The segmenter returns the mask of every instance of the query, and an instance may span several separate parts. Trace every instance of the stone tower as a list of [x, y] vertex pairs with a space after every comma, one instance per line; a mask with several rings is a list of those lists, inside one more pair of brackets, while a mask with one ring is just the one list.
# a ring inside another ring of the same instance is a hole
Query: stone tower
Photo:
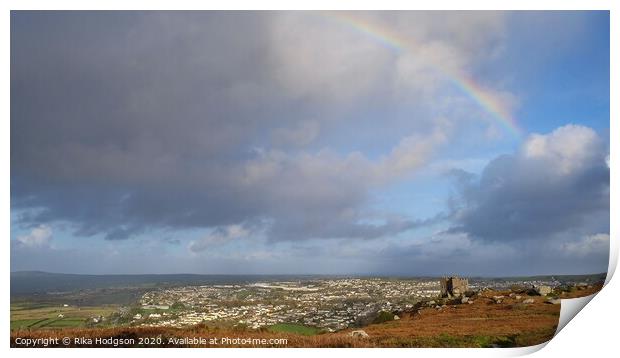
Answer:
[[455, 277], [443, 277], [440, 282], [441, 288], [441, 297], [446, 297], [450, 298], [461, 297], [468, 289], [468, 280], [454, 276]]

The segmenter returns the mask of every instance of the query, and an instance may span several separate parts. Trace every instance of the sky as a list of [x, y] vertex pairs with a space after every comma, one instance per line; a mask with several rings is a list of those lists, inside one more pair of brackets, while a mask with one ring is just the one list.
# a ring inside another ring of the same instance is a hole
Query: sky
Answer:
[[605, 11], [493, 12], [317, 12], [30, 12], [12, 11], [11, 22], [11, 269], [90, 274], [132, 273], [458, 275], [491, 276], [598, 273], [607, 271], [609, 251], [609, 13]]

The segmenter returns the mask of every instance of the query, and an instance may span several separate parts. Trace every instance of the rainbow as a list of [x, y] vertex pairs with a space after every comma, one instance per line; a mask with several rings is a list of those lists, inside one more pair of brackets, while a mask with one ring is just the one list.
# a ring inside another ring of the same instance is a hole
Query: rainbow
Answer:
[[[434, 69], [463, 93], [470, 98], [510, 133], [518, 138], [522, 137], [523, 132], [509, 112], [496, 96], [465, 74], [444, 68], [432, 63], [428, 63], [429, 67]], [[410, 39], [406, 39], [397, 33], [387, 28], [376, 25], [367, 20], [355, 17], [348, 13], [342, 11], [321, 13], [324, 17], [340, 24], [343, 24], [375, 41], [381, 45], [397, 53], [416, 52], [416, 44]]]

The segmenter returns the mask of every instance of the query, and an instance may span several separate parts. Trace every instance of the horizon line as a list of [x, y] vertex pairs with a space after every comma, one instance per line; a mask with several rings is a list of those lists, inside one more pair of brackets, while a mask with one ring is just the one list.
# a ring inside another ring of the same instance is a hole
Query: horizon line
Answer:
[[523, 274], [514, 274], [493, 276], [489, 275], [446, 274], [433, 275], [425, 274], [411, 274], [367, 273], [343, 273], [339, 274], [335, 273], [326, 274], [312, 273], [244, 273], [78, 273], [54, 272], [39, 270], [17, 270], [15, 271], [10, 271], [11, 274], [16, 273], [39, 273], [63, 275], [100, 276], [136, 276], [140, 275], [149, 276], [180, 275], [207, 276], [344, 276], [367, 277], [429, 277], [436, 278], [449, 276], [448, 277], [499, 278], [524, 277], [555, 276], [583, 276], [608, 274], [608, 271], [602, 272], [573, 274], [567, 273], [559, 273]]

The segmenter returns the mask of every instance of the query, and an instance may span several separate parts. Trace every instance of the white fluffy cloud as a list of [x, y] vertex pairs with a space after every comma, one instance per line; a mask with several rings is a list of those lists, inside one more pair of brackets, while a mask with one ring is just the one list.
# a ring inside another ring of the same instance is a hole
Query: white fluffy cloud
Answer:
[[608, 152], [597, 134], [590, 128], [574, 125], [566, 125], [546, 135], [536, 134], [530, 136], [515, 155], [503, 155], [493, 160], [486, 166], [478, 180], [471, 174], [460, 173], [461, 206], [455, 212], [456, 225], [452, 231], [468, 233], [472, 238], [490, 241], [501, 241], [541, 239], [551, 235], [578, 229], [585, 233], [609, 230], [609, 168], [605, 161]]
[[16, 237], [16, 241], [22, 245], [29, 248], [35, 248], [48, 247], [52, 240], [53, 234], [52, 230], [49, 226], [45, 225], [40, 225], [40, 226], [33, 228], [29, 234], [18, 236]]
[[555, 130], [548, 135], [534, 134], [527, 139], [522, 148], [522, 156], [526, 159], [530, 159], [543, 161], [559, 174], [568, 175], [586, 166], [591, 165], [593, 161], [600, 161], [603, 150], [603, 143], [596, 133], [590, 128], [577, 125], [566, 125]]

